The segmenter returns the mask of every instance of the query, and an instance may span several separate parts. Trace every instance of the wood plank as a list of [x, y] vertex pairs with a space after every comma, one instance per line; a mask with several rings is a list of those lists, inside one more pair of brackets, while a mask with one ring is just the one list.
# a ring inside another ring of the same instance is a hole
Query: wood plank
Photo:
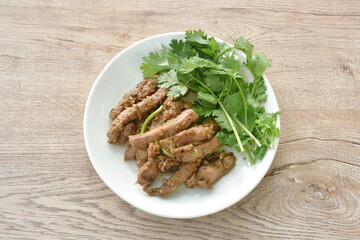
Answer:
[[[5, 0], [0, 3], [0, 98], [0, 239], [9, 239], [180, 239], [355, 239], [360, 238], [360, 103], [360, 2], [355, 0], [315, 1], [302, 0], [298, 1], [180, 1], [119, 1], [53, 1], [43, 0], [26, 2]], [[116, 53], [135, 42], [153, 34], [201, 28], [212, 35], [228, 41], [240, 34], [248, 38], [256, 45], [256, 50], [266, 53], [273, 61], [273, 67], [266, 73], [275, 91], [283, 113], [281, 117], [282, 135], [277, 155], [268, 173], [256, 189], [240, 202], [225, 210], [209, 216], [188, 220], [166, 219], [148, 214], [134, 208], [117, 197], [98, 177], [89, 160], [83, 143], [82, 126], [84, 106], [89, 90], [100, 71]]]

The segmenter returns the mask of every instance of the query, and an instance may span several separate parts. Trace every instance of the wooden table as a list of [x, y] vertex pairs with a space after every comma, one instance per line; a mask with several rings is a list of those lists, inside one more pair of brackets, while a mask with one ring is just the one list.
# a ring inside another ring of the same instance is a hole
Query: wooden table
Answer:
[[[360, 239], [360, 4], [359, 0], [309, 1], [241, 1], [153, 1], [18, 1], [2, 0], [0, 4], [0, 113], [0, 238], [5, 239], [291, 239]], [[134, 208], [117, 197], [100, 179], [91, 165], [85, 149], [82, 129], [84, 105], [90, 89], [99, 72], [114, 55], [134, 42], [155, 34], [201, 28], [212, 35], [230, 41], [231, 37], [244, 36], [254, 43], [257, 51], [262, 51], [273, 60], [273, 66], [267, 73], [282, 109], [282, 135], [277, 155], [267, 175], [253, 192], [232, 207], [210, 216], [187, 220], [166, 219], [148, 214]]]

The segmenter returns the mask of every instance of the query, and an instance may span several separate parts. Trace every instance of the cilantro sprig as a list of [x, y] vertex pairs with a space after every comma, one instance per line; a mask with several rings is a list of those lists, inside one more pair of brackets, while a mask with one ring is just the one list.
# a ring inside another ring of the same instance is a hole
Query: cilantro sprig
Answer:
[[[185, 32], [185, 41], [173, 39], [168, 46], [163, 46], [159, 52], [152, 52], [144, 58], [141, 67], [143, 76], [149, 78], [156, 74], [160, 74], [157, 80], [160, 87], [169, 89], [168, 96], [178, 97], [186, 94], [189, 89], [197, 93], [197, 99], [193, 108], [200, 117], [213, 117], [221, 129], [216, 136], [225, 146], [235, 147], [238, 151], [247, 153], [251, 165], [263, 158], [267, 150], [273, 147], [274, 140], [280, 136], [280, 132], [276, 125], [277, 117], [281, 112], [266, 113], [263, 105], [267, 100], [267, 90], [263, 76], [265, 70], [271, 66], [271, 60], [261, 53], [253, 53], [254, 47], [250, 42], [242, 37], [236, 38], [232, 46], [225, 43], [220, 43], [201, 30], [191, 30]], [[249, 82], [244, 80], [242, 72], [248, 71], [252, 74], [253, 80]], [[245, 61], [240, 61], [238, 50], [242, 51], [246, 56]]]

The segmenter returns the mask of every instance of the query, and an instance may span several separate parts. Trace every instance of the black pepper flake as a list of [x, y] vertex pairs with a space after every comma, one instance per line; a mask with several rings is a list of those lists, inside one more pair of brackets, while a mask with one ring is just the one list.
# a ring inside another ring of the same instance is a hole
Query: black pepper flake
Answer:
[[139, 94], [133, 93], [130, 95], [132, 98], [136, 98], [138, 95]]

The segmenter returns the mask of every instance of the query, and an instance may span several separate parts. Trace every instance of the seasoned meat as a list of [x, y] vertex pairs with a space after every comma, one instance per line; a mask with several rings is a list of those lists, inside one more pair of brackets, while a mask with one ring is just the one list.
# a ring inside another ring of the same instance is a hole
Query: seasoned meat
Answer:
[[158, 174], [158, 171], [157, 162], [155, 158], [150, 158], [139, 170], [137, 177], [137, 183], [142, 186], [149, 186], [154, 181]]
[[109, 139], [108, 142], [111, 143], [116, 143], [117, 140], [127, 124], [132, 121], [137, 119], [141, 119], [141, 117], [147, 113], [152, 109], [162, 102], [166, 96], [167, 90], [160, 88], [157, 92], [138, 103], [133, 105], [132, 107], [127, 108], [118, 115], [116, 119], [112, 123], [107, 135]]
[[[134, 148], [129, 144], [126, 149], [124, 155], [124, 160], [136, 160], [136, 152]], [[128, 135], [127, 138], [128, 140], [128, 136], [133, 135], [139, 133], [140, 133], [141, 127], [144, 121], [145, 117], [142, 118], [142, 119], [132, 122], [135, 124], [134, 128], [134, 132], [130, 132], [132, 133]], [[126, 126], [124, 130], [124, 132], [120, 135], [122, 136], [126, 134]], [[141, 161], [146, 161], [147, 155], [147, 153], [145, 156], [141, 156], [144, 158], [146, 159]]]
[[174, 173], [174, 175], [168, 179], [163, 179], [163, 184], [161, 187], [157, 188], [150, 189], [146, 187], [143, 188], [144, 191], [148, 193], [148, 195], [153, 196], [157, 196], [166, 197], [171, 193], [175, 191], [179, 185], [186, 181], [196, 170], [200, 162], [200, 159], [197, 160], [199, 161], [195, 161], [187, 163], [182, 165], [178, 171]]
[[158, 127], [144, 133], [135, 135], [129, 137], [129, 143], [136, 149], [146, 149], [151, 141], [152, 143], [155, 138], [159, 140], [173, 135], [178, 132], [186, 128], [198, 119], [200, 117], [191, 109], [187, 109], [175, 118], [170, 120]]
[[137, 183], [141, 185], [142, 186], [148, 186], [154, 181], [158, 174], [158, 169], [156, 157], [160, 154], [160, 149], [157, 144], [153, 143], [149, 143], [148, 153], [148, 159], [145, 164], [142, 165], [139, 170], [137, 177]]
[[[191, 151], [192, 150], [196, 147], [195, 146], [193, 143], [188, 144], [183, 146], [181, 146], [177, 148], [171, 149], [171, 153], [175, 156], [177, 156], [179, 154]], [[190, 155], [196, 156], [197, 158], [198, 154], [195, 152], [198, 150], [196, 150]]]
[[[194, 137], [199, 142], [208, 139], [212, 137], [214, 133], [212, 124], [208, 124], [207, 126], [197, 126], [183, 131], [171, 137], [169, 137], [160, 141], [160, 145], [165, 148], [167, 152], [171, 153], [169, 157], [162, 154], [158, 145], [154, 143], [150, 143], [148, 150], [148, 159], [144, 166], [147, 166], [140, 170], [139, 175], [144, 179], [141, 181], [137, 181], [150, 185], [157, 175], [159, 171], [162, 172], [173, 172], [178, 170], [182, 162], [182, 160], [176, 157], [177, 153], [181, 153], [188, 152], [194, 149], [197, 143], [194, 141]], [[153, 168], [157, 167], [157, 171], [151, 169], [151, 175], [143, 173], [151, 167]], [[183, 147], [173, 143], [175, 142], [185, 144], [189, 142], [194, 142]], [[199, 134], [199, 136], [193, 135], [194, 132]], [[201, 155], [195, 157], [199, 158], [204, 157]], [[214, 150], [210, 147], [210, 151]], [[205, 145], [209, 147], [209, 144]], [[208, 152], [204, 152], [205, 155]]]
[[216, 138], [212, 138], [212, 139], [206, 142], [193, 147], [193, 146], [190, 145], [189, 149], [193, 149], [189, 151], [179, 151], [175, 149], [174, 152], [175, 157], [180, 161], [184, 163], [188, 162], [192, 162], [200, 158], [201, 159], [203, 158], [221, 145], [221, 144]]
[[161, 125], [170, 119], [171, 119], [179, 115], [184, 109], [184, 103], [181, 101], [177, 101], [175, 98], [171, 97], [166, 98], [163, 105], [164, 106], [164, 110], [150, 122], [149, 130], [153, 129]]
[[196, 126], [189, 129], [183, 131], [173, 136], [172, 139], [175, 146], [181, 146], [194, 142], [200, 142], [206, 140], [210, 138], [214, 135], [216, 126], [216, 124], [210, 123], [209, 124]]
[[227, 153], [224, 152], [220, 153], [214, 153], [212, 157], [216, 160], [209, 160], [210, 162], [209, 164], [201, 166], [196, 174], [194, 174], [185, 182], [187, 187], [197, 187], [202, 188], [211, 189], [213, 184], [230, 171], [235, 166], [235, 162], [236, 158], [232, 153]]
[[148, 157], [148, 154], [147, 149], [135, 149], [136, 155], [137, 164], [140, 169], [146, 161]]
[[134, 104], [139, 102], [156, 92], [157, 88], [157, 84], [156, 80], [157, 76], [152, 77], [154, 78], [148, 79], [146, 78], [141, 82], [133, 89], [129, 92], [125, 94], [116, 107], [112, 109], [109, 115], [110, 119], [116, 119], [116, 118], [125, 108], [130, 107]]
[[119, 138], [117, 142], [121, 145], [123, 145], [127, 142], [128, 138], [130, 135], [134, 135], [136, 130], [136, 126], [134, 122], [130, 122], [132, 123], [127, 124], [125, 127], [123, 132], [121, 133]]
[[172, 153], [171, 156], [167, 156], [158, 157], [158, 167], [161, 172], [173, 172], [177, 170], [181, 164], [181, 160], [174, 157], [174, 153], [179, 152], [191, 151], [194, 147], [196, 145], [210, 138], [215, 134], [214, 129], [216, 129], [216, 124], [212, 123], [206, 123], [208, 124], [196, 126], [178, 133], [176, 135], [167, 138], [160, 141], [161, 146], [168, 150], [169, 153]]
[[136, 154], [135, 149], [133, 149], [129, 144], [127, 148], [125, 151], [124, 156], [124, 160], [135, 160], [136, 158]]
[[163, 173], [165, 173], [174, 172], [178, 170], [181, 164], [181, 161], [177, 160], [176, 158], [172, 156], [168, 157], [169, 156], [162, 156], [164, 155], [157, 157], [158, 167], [159, 171]]

